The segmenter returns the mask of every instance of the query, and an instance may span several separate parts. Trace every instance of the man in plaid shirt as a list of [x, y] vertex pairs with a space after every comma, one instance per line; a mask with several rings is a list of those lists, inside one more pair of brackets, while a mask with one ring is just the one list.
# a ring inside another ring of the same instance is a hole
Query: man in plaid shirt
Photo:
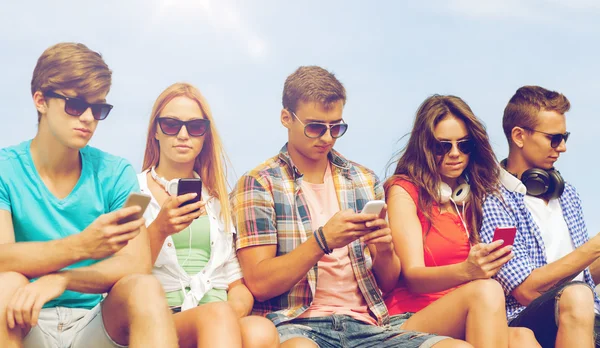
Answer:
[[589, 238], [583, 216], [581, 201], [573, 186], [563, 181], [561, 175], [553, 167], [560, 154], [566, 151], [566, 144], [569, 134], [566, 130], [565, 112], [569, 111], [570, 103], [564, 95], [536, 86], [526, 86], [518, 89], [504, 110], [503, 127], [509, 143], [509, 156], [502, 164], [500, 195], [489, 195], [484, 204], [484, 219], [481, 234], [482, 241], [488, 243], [492, 241], [495, 229], [502, 226], [516, 226], [517, 232], [513, 247], [514, 258], [504, 265], [495, 277], [503, 287], [507, 296], [506, 306], [509, 325], [527, 327], [533, 330], [539, 343], [544, 347], [593, 347], [594, 337], [594, 309], [598, 312], [600, 302], [593, 292], [594, 280], [600, 278], [597, 259], [600, 255], [600, 237]]
[[278, 154], [244, 175], [232, 193], [233, 214], [237, 231], [237, 249], [246, 284], [257, 300], [253, 313], [265, 315], [277, 325], [283, 347], [339, 347], [371, 346], [384, 347], [428, 347], [444, 338], [426, 334], [403, 331], [392, 325], [377, 283], [384, 289], [391, 289], [398, 280], [390, 278], [388, 268], [399, 269], [400, 264], [391, 244], [391, 233], [383, 214], [359, 214], [368, 201], [385, 199], [382, 187], [374, 172], [344, 158], [333, 149], [336, 139], [342, 136], [348, 127], [341, 117], [346, 97], [345, 88], [332, 74], [318, 66], [301, 67], [288, 77], [284, 86], [281, 122], [288, 131], [288, 142]]

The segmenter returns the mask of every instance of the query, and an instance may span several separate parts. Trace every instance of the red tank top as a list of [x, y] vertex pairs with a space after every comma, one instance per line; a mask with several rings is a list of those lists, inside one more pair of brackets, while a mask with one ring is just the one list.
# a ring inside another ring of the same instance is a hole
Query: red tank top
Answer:
[[[417, 207], [417, 214], [422, 226], [424, 238], [424, 263], [426, 267], [443, 266], [462, 262], [468, 257], [470, 246], [467, 234], [459, 216], [448, 212], [440, 213], [437, 204], [433, 206], [431, 217], [432, 224], [431, 229], [425, 217], [418, 208], [418, 189], [414, 184], [402, 178], [398, 178], [391, 184], [400, 186], [408, 192]], [[409, 312], [417, 312], [453, 290], [454, 288], [434, 293], [424, 294], [417, 294], [410, 292], [403, 282], [403, 280], [399, 280], [396, 288], [386, 295], [385, 300], [390, 315], [394, 315]]]

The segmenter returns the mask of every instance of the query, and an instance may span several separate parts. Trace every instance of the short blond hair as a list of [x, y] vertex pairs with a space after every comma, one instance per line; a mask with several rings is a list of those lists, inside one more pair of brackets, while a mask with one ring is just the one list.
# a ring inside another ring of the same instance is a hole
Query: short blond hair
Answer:
[[38, 91], [44, 93], [50, 91], [67, 89], [76, 91], [78, 96], [84, 98], [97, 95], [101, 93], [108, 93], [110, 89], [112, 73], [100, 54], [91, 50], [86, 46], [80, 43], [58, 43], [46, 49], [38, 59], [31, 81], [31, 91], [32, 95]]

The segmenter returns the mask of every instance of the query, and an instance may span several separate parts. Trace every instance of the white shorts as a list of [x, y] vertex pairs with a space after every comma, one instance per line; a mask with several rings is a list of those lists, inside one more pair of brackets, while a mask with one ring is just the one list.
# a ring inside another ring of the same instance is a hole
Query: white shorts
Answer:
[[39, 316], [38, 325], [32, 328], [24, 339], [23, 344], [25, 348], [118, 348], [127, 347], [118, 344], [113, 341], [105, 330], [101, 310], [101, 305], [99, 304], [90, 310], [86, 309], [61, 307], [47, 308], [42, 309]]

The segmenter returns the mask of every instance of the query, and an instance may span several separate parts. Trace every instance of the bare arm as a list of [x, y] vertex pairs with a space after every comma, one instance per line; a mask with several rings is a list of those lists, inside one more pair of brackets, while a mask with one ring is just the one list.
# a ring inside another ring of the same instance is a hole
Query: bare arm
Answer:
[[204, 212], [205, 201], [200, 201], [181, 207], [181, 204], [195, 197], [196, 193], [187, 194], [173, 197], [168, 197], [163, 204], [158, 215], [154, 219], [151, 224], [147, 227], [150, 246], [150, 254], [152, 266], [154, 265], [166, 240], [167, 236], [177, 233], [188, 227], [191, 223]]
[[234, 310], [238, 317], [242, 318], [249, 315], [252, 310], [254, 302], [254, 298], [252, 294], [249, 290], [244, 283], [243, 279], [239, 279], [229, 285], [228, 296], [228, 302]]
[[600, 236], [596, 236], [569, 254], [556, 261], [539, 268], [534, 269], [528, 277], [518, 286], [512, 291], [512, 295], [522, 304], [526, 306], [554, 285], [565, 278], [574, 276], [582, 271], [587, 267], [596, 262], [600, 255]]
[[600, 281], [600, 258], [599, 258], [595, 260], [589, 267], [590, 272], [595, 284], [598, 285]]
[[55, 272], [74, 263], [83, 260], [85, 255], [78, 247], [77, 237], [76, 235], [57, 240], [46, 242], [23, 242], [15, 243], [15, 237], [11, 213], [5, 210], [0, 210], [0, 272], [12, 271], [20, 273], [29, 278], [34, 278]]
[[151, 272], [152, 266], [150, 259], [150, 246], [146, 229], [143, 225], [143, 219], [140, 219], [139, 234], [127, 243], [128, 244], [112, 256], [90, 266], [67, 270], [59, 273], [66, 277], [68, 282], [66, 289], [84, 293], [104, 293], [109, 291], [115, 283], [125, 276], [136, 273], [142, 273], [146, 274]]
[[314, 238], [310, 238], [291, 252], [281, 256], [276, 257], [277, 245], [252, 246], [238, 250], [238, 258], [242, 267], [246, 284], [254, 296], [259, 301], [265, 301], [288, 291], [305, 276], [310, 269], [319, 261], [324, 254]]
[[[391, 231], [385, 218], [387, 209], [384, 209], [379, 219], [371, 222], [367, 222], [367, 227], [371, 227], [371, 224], [376, 224], [380, 222], [379, 231], [375, 231], [363, 237], [367, 244], [373, 260], [373, 267], [372, 269], [380, 289], [385, 293], [394, 289], [397, 283], [401, 270], [400, 260], [396, 254], [392, 242]], [[372, 235], [375, 238], [371, 239]]]
[[424, 266], [423, 237], [422, 227], [417, 215], [416, 205], [406, 190], [397, 184], [389, 188], [387, 201], [389, 212], [390, 225], [392, 232], [394, 247], [402, 265], [403, 276], [410, 291], [416, 293], [430, 293], [445, 290], [459, 285], [471, 280], [462, 263], [444, 266], [428, 267]]
[[[244, 275], [246, 285], [258, 301], [265, 301], [288, 291], [305, 276], [310, 269], [315, 266], [324, 254], [314, 237], [310, 237], [285, 255], [277, 256], [277, 244], [279, 240], [277, 225], [277, 217], [272, 193], [266, 189], [264, 185], [255, 178], [247, 176], [241, 178], [238, 184], [240, 188], [234, 190], [232, 201], [237, 233], [238, 251], [237, 255]], [[324, 236], [326, 245], [332, 250], [341, 247], [345, 247], [353, 241], [367, 234], [370, 230], [366, 228], [364, 223], [376, 219], [376, 214], [356, 214], [351, 209], [336, 213], [323, 227], [322, 232]]]
[[158, 231], [157, 224], [153, 222], [147, 228], [148, 237], [149, 241], [149, 246], [151, 262], [152, 266], [155, 263], [166, 239], [167, 235], [162, 233]]

